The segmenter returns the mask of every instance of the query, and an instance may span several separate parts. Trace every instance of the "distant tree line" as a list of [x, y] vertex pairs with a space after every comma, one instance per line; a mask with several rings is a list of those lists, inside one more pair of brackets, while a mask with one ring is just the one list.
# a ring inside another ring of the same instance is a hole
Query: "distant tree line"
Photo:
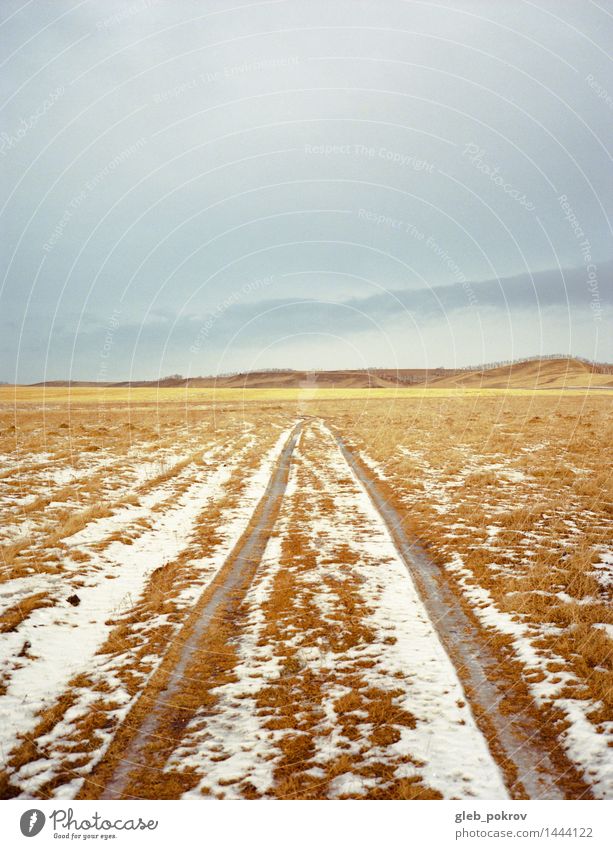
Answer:
[[368, 371], [376, 372], [380, 377], [406, 384], [425, 383], [432, 375], [439, 376], [445, 375], [450, 376], [468, 372], [492, 370], [498, 368], [545, 360], [570, 359], [584, 363], [590, 367], [594, 372], [602, 374], [613, 374], [613, 364], [595, 361], [587, 358], [559, 353], [496, 361], [451, 368], [439, 367], [432, 369], [419, 369], [417, 374], [405, 375], [401, 374], [402, 369], [395, 371], [379, 368], [372, 368]]
[[[416, 369], [416, 374], [405, 375], [401, 373], [404, 369], [395, 370], [381, 367], [369, 367], [361, 371], [404, 384], [411, 384], [424, 383], [432, 376], [450, 376], [464, 372], [485, 371], [507, 366], [511, 366], [543, 360], [569, 359], [576, 360], [590, 366], [594, 372], [604, 374], [613, 374], [613, 364], [600, 362], [566, 353], [555, 353], [505, 360], [501, 360], [465, 366], [448, 368], [441, 366], [431, 369]], [[297, 369], [285, 368], [262, 368], [257, 370], [237, 371], [220, 373], [216, 375], [210, 375], [205, 378], [192, 377], [191, 380], [235, 377], [239, 375], [286, 373], [295, 373]], [[171, 374], [160, 380], [182, 380], [186, 379], [180, 374]], [[317, 369], [308, 371], [323, 371]]]
[[476, 365], [470, 365], [456, 369], [456, 371], [476, 371], [487, 370], [502, 367], [543, 360], [570, 359], [578, 361], [590, 366], [595, 372], [607, 374], [613, 373], [613, 364], [600, 362], [566, 353], [549, 354], [537, 355], [529, 357], [524, 357], [512, 360], [502, 360]]

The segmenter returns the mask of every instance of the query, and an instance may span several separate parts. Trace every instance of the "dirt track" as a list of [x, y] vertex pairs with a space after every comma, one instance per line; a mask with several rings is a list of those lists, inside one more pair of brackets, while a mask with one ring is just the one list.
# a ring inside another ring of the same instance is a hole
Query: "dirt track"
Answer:
[[[165, 660], [125, 722], [105, 758], [86, 783], [81, 795], [86, 797], [117, 798], [140, 795], [137, 788], [143, 783], [160, 781], [167, 786], [161, 795], [171, 795], [185, 789], [183, 782], [168, 784], [165, 774], [169, 760], [181, 750], [180, 742], [193, 716], [194, 693], [201, 685], [192, 672], [200, 654], [211, 652], [209, 630], [230, 622], [231, 640], [236, 641], [242, 626], [236, 624], [239, 612], [280, 515], [294, 454], [305, 423], [299, 421], [285, 446], [262, 499], [249, 526], [210, 589], [206, 592], [170, 650]], [[463, 610], [439, 571], [403, 529], [401, 517], [379, 490], [371, 474], [338, 435], [334, 436], [349, 474], [353, 474], [368, 496], [398, 555], [407, 570], [448, 657], [454, 665], [477, 724], [503, 774], [510, 798], [564, 798], [564, 791], [555, 780], [560, 771], [560, 755], [554, 766], [531, 715], [522, 712], [510, 716], [499, 709], [504, 692], [496, 679], [496, 658], [478, 627]], [[333, 438], [331, 432], [319, 423], [308, 423], [306, 431], [311, 439]]]
[[[207, 593], [177, 639], [181, 646], [176, 661], [172, 653], [168, 663], [164, 664], [151, 687], [153, 694], [145, 690], [140, 701], [152, 703], [142, 722], [131, 729], [131, 740], [116, 768], [100, 793], [100, 798], [116, 799], [124, 797], [124, 790], [133, 771], [142, 767], [142, 756], [150, 740], [156, 736], [164, 720], [164, 714], [172, 713], [175, 708], [174, 701], [179, 694], [186, 668], [199, 647], [204, 633], [214, 620], [223, 616], [231, 607], [234, 593], [247, 584], [256, 568], [279, 509], [279, 503], [286, 488], [292, 454], [302, 426], [299, 422], [290, 436], [274, 469], [268, 486], [247, 531], [240, 540], [212, 588], [212, 592]], [[163, 679], [167, 682], [159, 689]]]
[[365, 467], [337, 436], [338, 443], [349, 465], [368, 491], [369, 495], [385, 522], [443, 644], [460, 675], [462, 682], [470, 694], [469, 699], [493, 751], [505, 766], [507, 785], [513, 798], [560, 799], [565, 797], [555, 782], [556, 770], [545, 747], [539, 742], [539, 731], [532, 716], [526, 713], [517, 713], [511, 717], [500, 711], [500, 704], [504, 696], [504, 689], [496, 680], [497, 659], [488, 647], [487, 640], [463, 610], [441, 573], [428, 557], [417, 541], [408, 537], [403, 527], [402, 518], [390, 502], [385, 500]]
[[[409, 531], [411, 517], [398, 493], [411, 474], [408, 467], [392, 481], [354, 436], [352, 429], [298, 408], [298, 413], [258, 428], [236, 425], [241, 438], [213, 444], [203, 458], [197, 450], [150, 484], [140, 497], [99, 517], [85, 515], [83, 529], [62, 541], [78, 592], [77, 606], [38, 596], [5, 626], [18, 648], [29, 634], [35, 650], [19, 653], [5, 704], [21, 699], [20, 683], [44, 682], [46, 697], [33, 717], [25, 710], [11, 712], [17, 744], [9, 754], [2, 792], [5, 796], [84, 798], [590, 798], [590, 788], [561, 747], [561, 739], [526, 690], [519, 665], [507, 659], [494, 631], [483, 624], [479, 601], [468, 598], [450, 571], [433, 563]], [[77, 667], [60, 660], [74, 641], [74, 628], [87, 626], [78, 652], [68, 653]], [[64, 591], [67, 576], [50, 571], [25, 582], [48, 580]], [[125, 588], [138, 590], [123, 609], [112, 610], [113, 599], [122, 600]]]

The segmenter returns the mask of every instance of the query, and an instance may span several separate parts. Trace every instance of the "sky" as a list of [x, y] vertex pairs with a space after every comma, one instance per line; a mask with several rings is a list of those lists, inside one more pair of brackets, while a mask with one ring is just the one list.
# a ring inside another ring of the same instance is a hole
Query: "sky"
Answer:
[[0, 188], [0, 380], [25, 383], [57, 379], [92, 380], [152, 379], [174, 373], [190, 376], [272, 368], [454, 367], [542, 354], [568, 353], [613, 362], [612, 287], [613, 276], [611, 128], [613, 115], [613, 75], [607, 48], [613, 41], [612, 0], [444, 0], [269, 0], [93, 0], [44, 2], [4, 0], [0, 7]]

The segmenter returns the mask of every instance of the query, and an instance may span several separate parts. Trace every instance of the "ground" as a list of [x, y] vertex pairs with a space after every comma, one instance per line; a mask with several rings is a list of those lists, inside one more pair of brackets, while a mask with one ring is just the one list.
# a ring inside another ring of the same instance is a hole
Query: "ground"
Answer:
[[[613, 797], [613, 728], [611, 491], [605, 451], [611, 442], [610, 392], [577, 390], [333, 389], [274, 390], [32, 388], [0, 390], [0, 491], [2, 571], [0, 587], [0, 725], [4, 796], [40, 797], [403, 798]], [[471, 640], [484, 668], [469, 670], [458, 649]], [[511, 753], [504, 726], [523, 737]], [[441, 610], [456, 614], [459, 632], [454, 633]], [[423, 583], [423, 564], [428, 564], [434, 583]], [[415, 549], [402, 552], [400, 532]], [[503, 695], [487, 701], [487, 686]]]

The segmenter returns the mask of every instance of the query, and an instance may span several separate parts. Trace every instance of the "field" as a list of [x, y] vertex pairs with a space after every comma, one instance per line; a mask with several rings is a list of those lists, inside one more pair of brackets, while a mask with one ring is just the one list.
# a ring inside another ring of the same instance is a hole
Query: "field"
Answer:
[[606, 457], [612, 434], [610, 390], [451, 387], [374, 389], [309, 387], [280, 389], [33, 387], [0, 387], [0, 548], [0, 711], [1, 793], [4, 798], [349, 798], [400, 799], [613, 798], [613, 576], [611, 476]]

